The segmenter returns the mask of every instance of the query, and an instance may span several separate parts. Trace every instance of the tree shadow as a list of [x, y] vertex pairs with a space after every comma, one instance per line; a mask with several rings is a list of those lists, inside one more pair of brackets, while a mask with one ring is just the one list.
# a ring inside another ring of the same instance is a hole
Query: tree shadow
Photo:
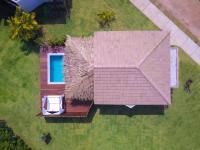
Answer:
[[96, 106], [93, 106], [90, 111], [87, 117], [82, 118], [80, 117], [75, 118], [73, 117], [74, 118], [58, 117], [59, 118], [55, 117], [45, 117], [45, 121], [48, 123], [91, 123], [93, 119], [95, 114], [96, 114], [97, 108]]
[[125, 106], [101, 106], [97, 107], [100, 109], [100, 114], [105, 115], [125, 115], [131, 117], [135, 115], [163, 115], [164, 113], [164, 106], [156, 105], [148, 105], [150, 106], [144, 105], [138, 105], [136, 106], [131, 109]]
[[21, 50], [23, 51], [25, 55], [29, 55], [31, 53], [37, 53], [38, 54], [39, 53], [39, 49], [40, 49], [38, 44], [34, 42], [30, 41], [31, 42], [22, 42]]
[[16, 8], [13, 6], [9, 4], [2, 0], [0, 0], [0, 20], [1, 24], [6, 25], [7, 25], [7, 24], [5, 20], [7, 20], [9, 17], [14, 16], [15, 10]]
[[3, 127], [7, 126], [6, 125], [6, 121], [4, 120], [0, 120], [0, 128]]
[[174, 89], [172, 87], [170, 91], [171, 95], [171, 102], [173, 102]]
[[35, 10], [37, 19], [40, 24], [65, 24], [70, 17], [70, 11], [72, 7], [72, 0], [54, 0], [53, 2], [45, 3], [39, 7]]

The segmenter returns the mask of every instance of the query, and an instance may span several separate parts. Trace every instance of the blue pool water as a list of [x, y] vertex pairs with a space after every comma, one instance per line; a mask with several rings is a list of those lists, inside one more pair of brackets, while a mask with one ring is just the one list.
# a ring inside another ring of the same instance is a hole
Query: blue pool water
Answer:
[[50, 82], [64, 82], [64, 62], [63, 57], [65, 56], [61, 55], [51, 55], [50, 58]]

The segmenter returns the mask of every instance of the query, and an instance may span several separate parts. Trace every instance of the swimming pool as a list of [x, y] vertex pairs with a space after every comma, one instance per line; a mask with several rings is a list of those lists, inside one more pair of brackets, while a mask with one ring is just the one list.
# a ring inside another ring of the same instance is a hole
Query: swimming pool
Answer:
[[64, 53], [49, 53], [48, 56], [48, 84], [64, 84]]

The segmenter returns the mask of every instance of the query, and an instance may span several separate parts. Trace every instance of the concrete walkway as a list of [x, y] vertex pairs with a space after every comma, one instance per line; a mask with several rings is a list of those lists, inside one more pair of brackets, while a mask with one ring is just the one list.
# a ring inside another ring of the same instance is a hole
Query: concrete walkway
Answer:
[[188, 36], [167, 17], [153, 4], [148, 0], [130, 0], [130, 2], [134, 5], [146, 16], [156, 25], [162, 30], [169, 31], [171, 32], [171, 45], [176, 45], [182, 48], [196, 63], [200, 64], [200, 47]]

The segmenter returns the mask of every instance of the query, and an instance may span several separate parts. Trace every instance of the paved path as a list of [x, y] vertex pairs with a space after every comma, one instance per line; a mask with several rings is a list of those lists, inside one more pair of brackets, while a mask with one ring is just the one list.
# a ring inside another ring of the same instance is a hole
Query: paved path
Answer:
[[192, 41], [192, 39], [188, 36], [180, 29], [167, 17], [153, 4], [148, 0], [130, 0], [130, 2], [134, 5], [146, 16], [156, 25], [161, 29], [163, 30], [170, 31], [171, 33], [171, 45], [176, 45], [182, 48], [196, 63], [200, 64], [200, 48], [196, 43]]

